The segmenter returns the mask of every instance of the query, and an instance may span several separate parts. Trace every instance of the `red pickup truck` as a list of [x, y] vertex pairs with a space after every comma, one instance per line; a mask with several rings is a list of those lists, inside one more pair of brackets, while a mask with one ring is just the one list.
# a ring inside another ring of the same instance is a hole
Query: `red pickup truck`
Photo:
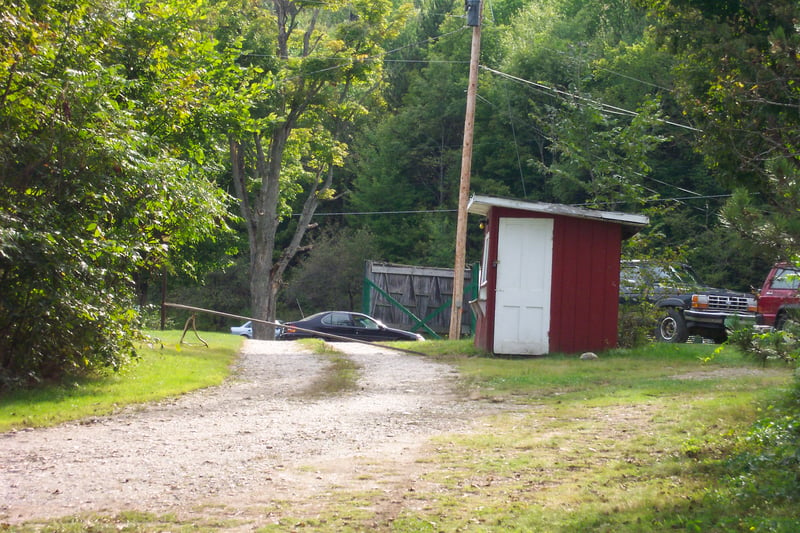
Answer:
[[758, 311], [761, 316], [760, 323], [780, 330], [788, 318], [795, 314], [800, 315], [800, 295], [798, 295], [798, 287], [800, 287], [800, 267], [789, 262], [781, 262], [773, 266], [768, 275], [759, 294], [758, 305]]

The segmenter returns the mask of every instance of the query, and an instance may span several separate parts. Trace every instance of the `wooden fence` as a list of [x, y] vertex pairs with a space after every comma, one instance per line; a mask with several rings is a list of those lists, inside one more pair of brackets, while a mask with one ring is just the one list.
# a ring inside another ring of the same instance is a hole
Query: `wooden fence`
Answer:
[[[363, 312], [380, 320], [388, 326], [420, 332], [427, 336], [439, 338], [439, 334], [449, 332], [450, 312], [452, 303], [453, 269], [413, 266], [367, 261], [364, 285]], [[476, 264], [464, 271], [464, 310], [462, 314], [461, 332], [468, 335], [474, 332], [475, 318], [468, 304], [469, 300], [474, 300], [478, 295], [479, 265]]]

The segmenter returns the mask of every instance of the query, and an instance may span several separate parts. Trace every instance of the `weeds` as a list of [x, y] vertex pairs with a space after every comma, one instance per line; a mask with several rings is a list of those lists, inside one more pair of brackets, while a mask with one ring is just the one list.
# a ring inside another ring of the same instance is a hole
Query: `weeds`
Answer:
[[659, 316], [659, 309], [652, 302], [645, 300], [620, 305], [619, 311], [618, 330], [618, 343], [621, 348], [634, 348], [643, 346], [648, 344], [652, 341]]
[[777, 360], [792, 364], [796, 363], [800, 354], [800, 324], [793, 321], [786, 321], [782, 329], [759, 332], [751, 328], [739, 328], [732, 331], [729, 336], [728, 343], [738, 347], [743, 353], [764, 365], [769, 360]]
[[[701, 531], [712, 525], [719, 530], [737, 530], [787, 532], [799, 530], [800, 522], [793, 511], [800, 502], [800, 382], [796, 376], [791, 389], [775, 395], [759, 412], [759, 416], [747, 430], [741, 433], [735, 450], [728, 459], [720, 463], [721, 482], [708, 492], [703, 502], [704, 512], [697, 518]], [[750, 328], [739, 328], [730, 333], [728, 343], [736, 347], [747, 357], [766, 367], [771, 360], [795, 366], [800, 356], [800, 324], [788, 320], [780, 330], [756, 331]]]
[[[445, 348], [431, 340], [414, 348], [433, 351], [435, 357], [458, 365], [468, 398], [487, 398], [505, 406], [498, 415], [476, 419], [475, 432], [439, 436], [419, 463], [420, 471], [400, 484], [354, 500], [353, 493], [342, 487], [316, 503], [314, 515], [287, 518], [303, 510], [282, 509], [277, 524], [272, 515], [265, 530], [348, 531], [613, 531], [617, 532], [704, 531], [800, 531], [796, 509], [800, 499], [800, 392], [794, 388], [787, 395], [788, 369], [782, 364], [770, 369], [754, 369], [734, 346], [654, 344], [632, 350], [615, 350], [600, 354], [599, 360], [588, 363], [568, 355], [511, 359], [464, 356], [458, 343]], [[189, 530], [192, 523], [145, 515], [117, 520], [94, 530]], [[335, 353], [324, 351], [339, 382], [327, 391], [348, 391], [359, 370]], [[207, 522], [202, 525], [210, 529], [231, 527]], [[52, 523], [53, 530], [70, 530], [62, 523]], [[774, 360], [768, 356], [758, 362], [768, 365]]]

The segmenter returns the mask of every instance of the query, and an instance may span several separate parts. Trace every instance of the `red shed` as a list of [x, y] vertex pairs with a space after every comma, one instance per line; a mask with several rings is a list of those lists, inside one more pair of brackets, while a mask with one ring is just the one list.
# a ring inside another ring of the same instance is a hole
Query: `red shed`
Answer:
[[473, 195], [467, 208], [470, 213], [482, 215], [486, 220], [479, 298], [471, 303], [478, 317], [475, 339], [475, 346], [497, 354], [520, 355], [537, 355], [555, 352], [569, 353], [601, 350], [617, 346], [618, 295], [621, 243], [649, 222], [646, 216], [586, 209], [561, 205]]

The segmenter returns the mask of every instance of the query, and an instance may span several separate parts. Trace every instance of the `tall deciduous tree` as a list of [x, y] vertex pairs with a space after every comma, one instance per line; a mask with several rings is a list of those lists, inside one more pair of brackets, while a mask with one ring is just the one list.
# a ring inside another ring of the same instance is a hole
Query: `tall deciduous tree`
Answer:
[[83, 2], [79, 0], [53, 5], [42, 2], [5, 2], [0, 10], [0, 241], [0, 385], [104, 366], [117, 367], [132, 353], [136, 318], [132, 297], [133, 273], [163, 264], [170, 247], [192, 242], [212, 233], [225, 212], [224, 198], [207, 178], [210, 170], [197, 155], [207, 143], [184, 133], [203, 107], [194, 96], [208, 90], [209, 80], [200, 75], [220, 60], [200, 29], [201, 5], [191, 1], [169, 3]]
[[[260, 70], [262, 74], [258, 81], [260, 95], [254, 98], [249, 120], [239, 123], [239, 129], [231, 132], [229, 144], [234, 187], [248, 234], [250, 249], [250, 285], [252, 314], [259, 319], [274, 319], [277, 294], [286, 268], [301, 246], [305, 232], [320, 201], [335, 195], [334, 182], [336, 168], [341, 166], [347, 150], [343, 135], [349, 122], [367, 111], [366, 103], [381, 82], [381, 43], [398, 29], [404, 10], [393, 11], [391, 2], [384, 0], [333, 1], [269, 0], [248, 14], [230, 15], [251, 54], [242, 57], [242, 62]], [[275, 256], [275, 237], [279, 223], [289, 214], [288, 207], [296, 198], [301, 198], [302, 206], [296, 230], [289, 244]], [[272, 338], [274, 329], [259, 323], [253, 333], [258, 338]]]
[[698, 145], [709, 166], [722, 183], [743, 188], [727, 205], [724, 212], [727, 222], [745, 234], [784, 255], [800, 250], [800, 223], [797, 185], [800, 175], [800, 80], [800, 33], [797, 22], [800, 17], [800, 4], [793, 0], [720, 2], [697, 0], [641, 0], [654, 15], [662, 41], [677, 57], [676, 87], [684, 112], [702, 131], [697, 137]]

